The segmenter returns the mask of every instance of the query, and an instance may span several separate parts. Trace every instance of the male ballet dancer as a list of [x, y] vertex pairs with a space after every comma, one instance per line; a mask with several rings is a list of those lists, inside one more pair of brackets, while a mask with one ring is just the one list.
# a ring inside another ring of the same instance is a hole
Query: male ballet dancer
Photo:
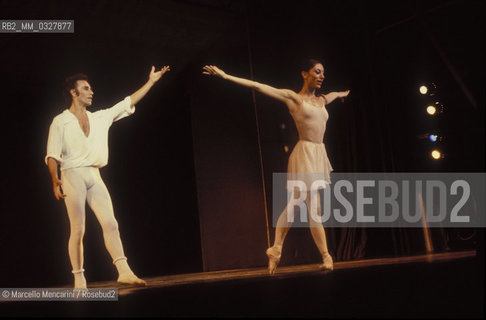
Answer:
[[[157, 72], [152, 65], [148, 81], [137, 91], [112, 107], [92, 113], [86, 110], [91, 105], [94, 94], [86, 76], [82, 74], [77, 74], [66, 79], [65, 94], [70, 107], [54, 118], [50, 127], [45, 161], [48, 166], [52, 180], [54, 196], [57, 200], [64, 199], [70, 223], [70, 236], [68, 246], [69, 255], [73, 270], [75, 288], [87, 288], [83, 265], [84, 260], [83, 251], [83, 239], [85, 228], [85, 203], [87, 202], [95, 214], [102, 228], [105, 245], [117, 269], [119, 276], [117, 281], [123, 284], [146, 285], [146, 282], [135, 275], [127, 263], [122, 244], [109, 193], [99, 173], [99, 168], [108, 164], [108, 132], [112, 123], [134, 113], [136, 104], [143, 98], [152, 87], [171, 68], [167, 65]], [[58, 178], [58, 166], [60, 166], [61, 179]]]

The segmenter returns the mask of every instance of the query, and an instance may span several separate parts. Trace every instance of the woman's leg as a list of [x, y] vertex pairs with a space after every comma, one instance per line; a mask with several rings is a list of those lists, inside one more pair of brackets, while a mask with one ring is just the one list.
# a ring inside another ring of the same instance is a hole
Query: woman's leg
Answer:
[[[309, 225], [312, 236], [317, 247], [322, 257], [323, 261], [321, 267], [324, 269], [333, 270], [333, 263], [332, 258], [328, 251], [327, 241], [326, 236], [325, 230], [319, 218], [322, 216], [321, 210], [320, 199], [320, 195], [318, 191], [314, 193], [310, 193], [307, 198], [306, 203], [308, 209], [309, 219]], [[316, 210], [315, 214], [311, 214], [311, 210]], [[315, 204], [313, 209], [312, 204]]]
[[267, 249], [266, 253], [269, 259], [268, 269], [270, 274], [274, 274], [275, 271], [280, 260], [283, 244], [286, 236], [292, 224], [289, 220], [289, 216], [294, 217], [294, 212], [296, 204], [299, 199], [298, 198], [299, 194], [295, 192], [292, 192], [289, 202], [279, 217], [276, 228], [275, 233], [275, 237], [273, 246]]
[[274, 274], [275, 271], [280, 260], [282, 248], [285, 238], [290, 228], [290, 225], [287, 220], [288, 214], [287, 210], [288, 206], [283, 210], [277, 222], [277, 226], [275, 232], [275, 237], [273, 246], [265, 250], [269, 260], [268, 266], [268, 270], [270, 275]]

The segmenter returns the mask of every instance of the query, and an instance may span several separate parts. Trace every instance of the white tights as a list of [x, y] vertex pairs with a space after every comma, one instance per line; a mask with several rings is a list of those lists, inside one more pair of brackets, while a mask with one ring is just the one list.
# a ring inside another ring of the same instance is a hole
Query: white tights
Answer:
[[127, 264], [118, 228], [118, 224], [115, 218], [111, 199], [108, 191], [100, 175], [98, 168], [92, 167], [81, 167], [62, 171], [62, 188], [66, 196], [65, 201], [70, 223], [69, 254], [75, 278], [81, 274], [82, 278], [84, 260], [83, 251], [83, 238], [85, 230], [85, 204], [86, 201], [95, 214], [102, 228], [105, 245], [119, 273], [132, 273]]
[[[305, 203], [307, 207], [309, 224], [311, 233], [314, 241], [322, 257], [324, 258], [329, 255], [328, 250], [325, 230], [321, 222], [315, 221], [311, 217], [310, 213], [311, 203], [310, 204], [311, 194], [310, 196], [308, 192]], [[297, 196], [293, 193], [291, 196], [290, 201], [286, 208], [282, 212], [277, 222], [277, 225], [275, 233], [275, 238], [273, 248], [277, 251], [276, 254], [279, 255], [281, 251], [285, 238], [289, 230], [291, 225], [288, 221], [288, 208], [292, 207], [294, 202]], [[319, 193], [316, 193], [311, 196], [315, 197], [312, 201], [316, 201], [317, 205], [317, 212], [321, 211], [320, 201], [320, 197]], [[295, 218], [298, 216], [294, 214]]]

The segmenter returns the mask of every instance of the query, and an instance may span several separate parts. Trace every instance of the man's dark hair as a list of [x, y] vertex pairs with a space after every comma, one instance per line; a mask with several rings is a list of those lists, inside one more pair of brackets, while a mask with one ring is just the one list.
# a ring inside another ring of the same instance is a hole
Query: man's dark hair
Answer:
[[70, 95], [70, 90], [75, 89], [76, 89], [76, 84], [78, 80], [83, 80], [88, 81], [88, 76], [82, 73], [78, 73], [78, 74], [73, 75], [65, 79], [64, 86], [63, 95], [64, 93], [65, 100], [67, 104], [71, 104], [72, 100], [71, 93]]

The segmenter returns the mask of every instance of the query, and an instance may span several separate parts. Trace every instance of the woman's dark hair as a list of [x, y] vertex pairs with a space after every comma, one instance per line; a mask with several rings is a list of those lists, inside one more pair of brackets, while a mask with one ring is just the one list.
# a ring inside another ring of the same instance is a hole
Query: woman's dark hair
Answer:
[[76, 89], [76, 84], [78, 80], [83, 80], [88, 81], [88, 76], [82, 73], [78, 73], [78, 74], [73, 75], [65, 79], [63, 93], [66, 103], [69, 104], [72, 102], [72, 98], [69, 90]]
[[301, 71], [306, 71], [306, 72], [313, 68], [316, 64], [324, 64], [320, 61], [315, 59], [306, 59], [308, 60], [304, 60], [301, 64]]

